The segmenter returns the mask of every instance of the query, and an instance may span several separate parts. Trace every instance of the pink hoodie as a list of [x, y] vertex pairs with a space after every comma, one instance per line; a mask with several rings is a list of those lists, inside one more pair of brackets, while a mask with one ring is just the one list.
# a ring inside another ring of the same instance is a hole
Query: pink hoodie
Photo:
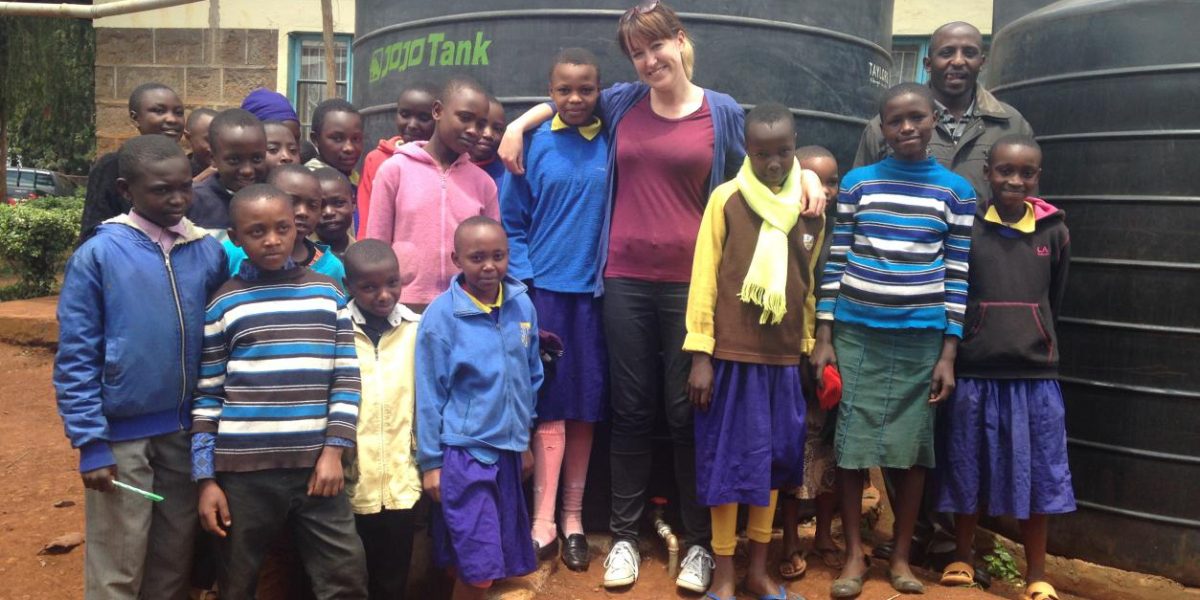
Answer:
[[376, 173], [370, 201], [370, 216], [365, 237], [377, 239], [390, 243], [399, 258], [403, 288], [400, 301], [407, 304], [427, 304], [447, 289], [458, 271], [451, 261], [454, 233], [459, 223], [472, 216], [483, 215], [499, 220], [499, 211], [496, 187], [490, 176], [471, 162], [468, 154], [464, 153], [444, 172], [440, 171], [433, 159], [423, 148], [427, 142], [417, 141], [400, 146], [392, 157], [383, 162]]

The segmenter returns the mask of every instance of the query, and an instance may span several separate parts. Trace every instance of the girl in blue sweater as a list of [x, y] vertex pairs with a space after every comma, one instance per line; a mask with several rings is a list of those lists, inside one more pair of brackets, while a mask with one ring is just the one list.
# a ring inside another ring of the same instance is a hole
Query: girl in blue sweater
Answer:
[[833, 443], [842, 484], [842, 517], [846, 541], [846, 564], [830, 590], [835, 599], [859, 595], [867, 568], [859, 531], [863, 469], [879, 467], [903, 470], [893, 480], [899, 481], [893, 551], [889, 571], [892, 586], [901, 593], [923, 593], [923, 585], [914, 578], [907, 559], [927, 468], [934, 468], [933, 404], [952, 395], [955, 386], [954, 363], [966, 303], [968, 262], [976, 194], [969, 182], [941, 166], [926, 153], [936, 119], [933, 96], [926, 85], [901, 84], [890, 89], [880, 102], [881, 130], [893, 154], [879, 163], [853, 170], [841, 182], [832, 241], [817, 308], [817, 343], [811, 358], [819, 386], [826, 365], [839, 365], [844, 385]]
[[607, 406], [607, 353], [601, 317], [601, 302], [594, 287], [599, 267], [594, 258], [600, 243], [606, 203], [604, 194], [607, 175], [608, 136], [594, 112], [600, 91], [600, 67], [594, 54], [579, 47], [560, 51], [551, 68], [550, 93], [558, 112], [554, 119], [526, 135], [525, 154], [526, 176], [510, 176], [502, 188], [501, 210], [510, 245], [510, 274], [532, 285], [530, 291], [542, 328], [562, 337], [566, 351], [556, 365], [555, 377], [540, 390], [537, 408], [539, 422], [531, 440], [535, 463], [533, 490], [533, 539], [537, 547], [549, 549], [556, 539], [554, 511], [561, 471], [564, 485], [561, 525], [565, 542], [561, 560], [572, 570], [583, 571], [588, 566], [588, 547], [582, 526], [582, 503], [593, 436], [593, 424], [603, 419]]

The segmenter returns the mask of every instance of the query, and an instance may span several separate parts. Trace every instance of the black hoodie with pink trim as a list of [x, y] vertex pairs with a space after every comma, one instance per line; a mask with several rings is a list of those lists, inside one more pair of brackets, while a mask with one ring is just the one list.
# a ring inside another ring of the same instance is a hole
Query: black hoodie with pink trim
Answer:
[[964, 327], [964, 336], [958, 347], [955, 375], [960, 378], [1004, 379], [1055, 379], [1058, 375], [1059, 348], [1055, 328], [1066, 286], [1069, 258], [1069, 235], [1063, 211], [1038, 198], [1030, 197], [1026, 200], [1034, 207], [1035, 231], [1029, 234], [983, 219], [988, 207], [980, 202], [974, 221], [969, 262], [969, 294]]

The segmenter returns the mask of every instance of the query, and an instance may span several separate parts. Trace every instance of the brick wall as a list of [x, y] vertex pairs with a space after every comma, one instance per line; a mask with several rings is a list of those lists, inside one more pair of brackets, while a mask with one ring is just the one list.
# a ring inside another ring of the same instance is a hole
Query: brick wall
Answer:
[[243, 98], [252, 90], [261, 87], [274, 90], [278, 63], [278, 31], [263, 29], [222, 29], [217, 31], [215, 43], [209, 29], [96, 28], [95, 80], [97, 157], [116, 150], [123, 141], [137, 135], [128, 115], [128, 95], [140, 84], [157, 81], [171, 87], [179, 94], [188, 112], [197, 107], [210, 107], [218, 110], [239, 106]]

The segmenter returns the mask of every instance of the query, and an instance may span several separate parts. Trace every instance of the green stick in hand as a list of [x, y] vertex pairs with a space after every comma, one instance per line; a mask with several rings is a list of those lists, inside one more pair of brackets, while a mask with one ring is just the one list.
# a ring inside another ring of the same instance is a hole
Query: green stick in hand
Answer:
[[163, 496], [137, 488], [114, 479], [112, 483], [119, 488], [135, 493], [155, 502], [160, 502], [164, 500]]

